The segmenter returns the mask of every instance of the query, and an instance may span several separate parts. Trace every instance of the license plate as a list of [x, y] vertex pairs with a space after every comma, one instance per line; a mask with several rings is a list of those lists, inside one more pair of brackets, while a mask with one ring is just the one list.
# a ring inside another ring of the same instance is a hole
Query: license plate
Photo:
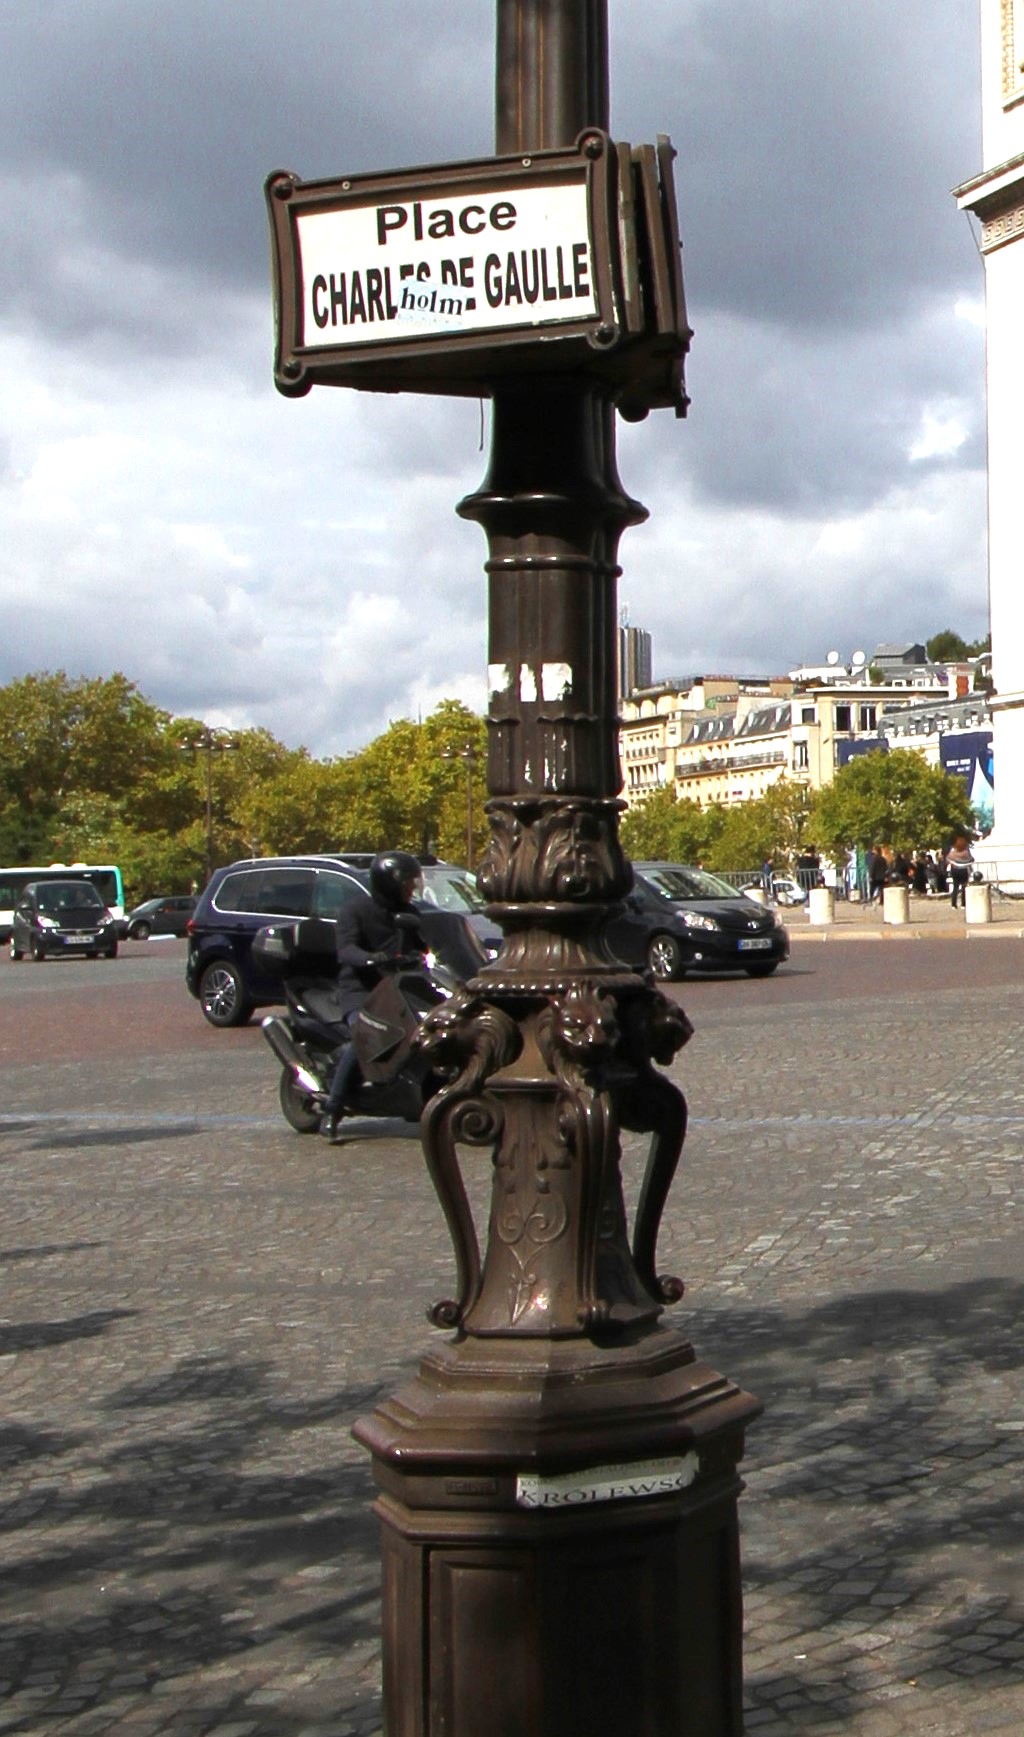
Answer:
[[744, 938], [739, 940], [738, 944], [739, 950], [766, 950], [771, 948], [772, 944], [771, 937], [759, 937], [757, 938]]

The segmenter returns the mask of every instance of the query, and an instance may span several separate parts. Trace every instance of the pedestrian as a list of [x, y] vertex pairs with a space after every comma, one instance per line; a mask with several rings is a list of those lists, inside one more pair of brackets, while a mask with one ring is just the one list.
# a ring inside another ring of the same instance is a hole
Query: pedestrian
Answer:
[[885, 883], [888, 870], [888, 866], [882, 846], [876, 845], [869, 854], [868, 878], [870, 903], [882, 903]]
[[945, 896], [948, 890], [948, 873], [947, 868], [948, 850], [944, 848], [937, 852], [935, 862], [935, 891], [940, 896]]
[[955, 910], [959, 899], [965, 909], [966, 903], [966, 889], [974, 860], [966, 837], [960, 835], [956, 839], [946, 861], [951, 888], [951, 905]]

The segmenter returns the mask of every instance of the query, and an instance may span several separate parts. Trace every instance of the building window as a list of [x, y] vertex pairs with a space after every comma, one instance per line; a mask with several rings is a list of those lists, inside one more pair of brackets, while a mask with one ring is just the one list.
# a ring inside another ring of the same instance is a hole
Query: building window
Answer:
[[837, 731], [850, 731], [852, 727], [851, 714], [851, 705], [836, 705], [834, 716], [834, 726]]
[[799, 741], [794, 743], [793, 766], [795, 770], [807, 770], [809, 765], [808, 745], [806, 741]]
[[860, 705], [859, 712], [859, 729], [863, 731], [874, 730], [877, 725], [877, 707], [873, 704]]

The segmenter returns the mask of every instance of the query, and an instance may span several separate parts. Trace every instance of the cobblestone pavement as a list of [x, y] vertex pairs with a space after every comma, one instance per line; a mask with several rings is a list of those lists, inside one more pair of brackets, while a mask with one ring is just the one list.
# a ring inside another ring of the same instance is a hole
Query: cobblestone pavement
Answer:
[[[350, 1424], [402, 1379], [431, 1338], [423, 1311], [450, 1287], [451, 1257], [413, 1131], [366, 1124], [338, 1150], [292, 1135], [277, 1115], [275, 1071], [257, 1030], [212, 1034], [182, 997], [154, 1048], [144, 971], [126, 958], [84, 1004], [61, 967], [0, 967], [0, 1006], [30, 1005], [49, 1008], [52, 1039], [45, 1056], [9, 1041], [0, 1122], [4, 1215], [0, 1246], [0, 1733], [199, 1737], [369, 1737], [380, 1730], [376, 1535], [367, 1457], [350, 1439]], [[660, 1265], [688, 1279], [678, 1318], [703, 1356], [766, 1402], [749, 1435], [742, 1505], [749, 1737], [808, 1731], [815, 1737], [970, 1737], [1024, 1733], [1024, 1586], [1020, 1460], [1024, 1445], [1021, 1022], [1024, 994], [1013, 981], [983, 987], [975, 974], [993, 948], [923, 942], [916, 948], [797, 946], [788, 981], [681, 984], [676, 991], [698, 1028], [676, 1071], [690, 1098], [692, 1129], [663, 1230]], [[644, 1147], [631, 1138], [623, 1154], [628, 1193], [636, 1194]], [[470, 1158], [479, 1203], [487, 1182], [479, 1153]]]

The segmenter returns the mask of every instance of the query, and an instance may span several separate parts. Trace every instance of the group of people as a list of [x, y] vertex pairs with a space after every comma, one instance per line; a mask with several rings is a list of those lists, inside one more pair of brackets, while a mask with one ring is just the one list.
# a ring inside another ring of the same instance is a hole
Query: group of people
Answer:
[[877, 844], [868, 851], [865, 862], [865, 895], [869, 901], [881, 903], [886, 885], [904, 886], [916, 894], [950, 896], [951, 907], [966, 906], [966, 889], [971, 876], [974, 861], [968, 840], [962, 835], [956, 838], [951, 847], [934, 853], [919, 851], [910, 856]]

